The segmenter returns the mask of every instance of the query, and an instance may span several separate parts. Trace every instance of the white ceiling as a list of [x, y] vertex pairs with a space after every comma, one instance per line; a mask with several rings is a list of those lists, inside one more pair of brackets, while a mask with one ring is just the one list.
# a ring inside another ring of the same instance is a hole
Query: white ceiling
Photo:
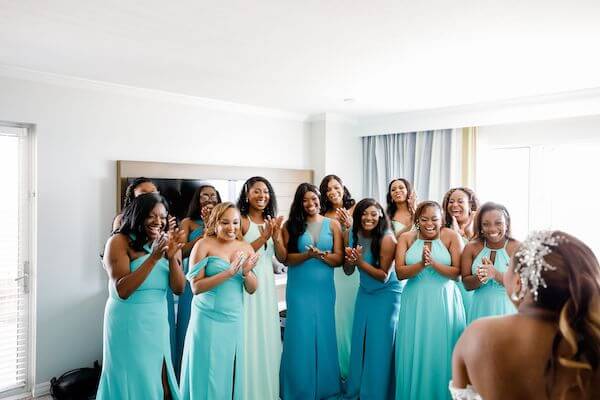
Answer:
[[[0, 64], [59, 74], [308, 114], [331, 112], [357, 117], [386, 113], [435, 108], [590, 88], [600, 87], [600, 0], [469, 0], [361, 1], [325, 0], [219, 1], [183, 0], [172, 2], [153, 0], [52, 0], [0, 0]], [[345, 103], [343, 98], [355, 98], [353, 103]]]

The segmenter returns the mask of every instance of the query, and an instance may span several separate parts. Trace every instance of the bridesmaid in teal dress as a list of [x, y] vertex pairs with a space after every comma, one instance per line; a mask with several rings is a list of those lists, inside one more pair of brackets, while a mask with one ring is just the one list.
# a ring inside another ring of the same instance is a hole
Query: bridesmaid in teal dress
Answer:
[[206, 235], [194, 245], [190, 258], [191, 267], [186, 277], [190, 282], [194, 298], [192, 304], [192, 310], [184, 347], [180, 385], [182, 399], [197, 400], [228, 399], [241, 400], [244, 391], [243, 354], [243, 292], [254, 293], [257, 287], [257, 280], [252, 270], [258, 258], [249, 244], [243, 241], [240, 229], [240, 214], [233, 203], [226, 202], [215, 206], [209, 218], [206, 229]]
[[448, 382], [451, 376], [452, 349], [465, 327], [465, 318], [461, 295], [455, 281], [459, 275], [460, 256], [463, 244], [458, 234], [452, 230], [442, 226], [442, 214], [440, 205], [436, 202], [426, 201], [419, 204], [415, 212], [416, 231], [406, 232], [400, 236], [396, 253], [396, 271], [399, 279], [408, 279], [401, 298], [401, 315], [398, 323], [396, 352], [396, 399], [449, 399]]
[[286, 291], [287, 315], [280, 371], [280, 397], [284, 400], [315, 400], [338, 398], [341, 394], [341, 387], [335, 327], [335, 290], [332, 271], [343, 263], [343, 242], [341, 228], [339, 222], [320, 215], [319, 191], [313, 184], [303, 183], [297, 188], [291, 208], [289, 218], [282, 230], [281, 238], [275, 238], [278, 254], [285, 254], [286, 263], [289, 267]]
[[394, 354], [396, 331], [400, 306], [401, 287], [392, 264], [394, 260], [396, 241], [394, 234], [389, 230], [388, 221], [380, 204], [372, 199], [363, 199], [357, 205], [353, 215], [354, 225], [350, 238], [350, 247], [346, 249], [344, 269], [346, 273], [353, 273], [357, 267], [360, 274], [360, 286], [356, 302], [353, 327], [351, 361], [345, 399], [384, 400], [393, 398], [395, 389]]
[[121, 227], [107, 242], [104, 257], [104, 265], [109, 277], [109, 297], [105, 306], [103, 344], [103, 364], [97, 399], [102, 400], [112, 399], [125, 400], [150, 399], [179, 399], [177, 383], [172, 365], [166, 293], [168, 286], [176, 293], [182, 293], [185, 283], [181, 262], [181, 248], [184, 242], [183, 234], [177, 230], [168, 230], [167, 217], [167, 201], [157, 193], [139, 195], [124, 211]]
[[461, 260], [461, 268], [464, 282], [467, 289], [473, 291], [473, 297], [468, 316], [468, 324], [481, 317], [507, 315], [516, 313], [516, 309], [506, 294], [503, 282], [504, 274], [508, 267], [511, 258], [517, 249], [520, 243], [511, 237], [511, 220], [507, 209], [502, 205], [490, 202], [483, 204], [476, 217], [474, 227], [477, 234], [476, 240], [471, 241], [465, 248]]
[[[335, 310], [336, 332], [341, 377], [344, 382], [347, 378], [350, 358], [352, 329], [354, 314], [354, 308], [360, 280], [358, 271], [349, 276], [345, 274], [342, 268], [336, 268], [334, 272], [334, 282], [336, 294]], [[328, 218], [339, 220], [343, 233], [348, 231], [352, 224], [352, 213], [354, 209], [355, 201], [339, 177], [335, 175], [328, 175], [322, 179], [319, 189], [321, 194], [321, 214]]]
[[[189, 206], [187, 217], [181, 221], [181, 228], [188, 240], [182, 249], [183, 257], [184, 274], [187, 274], [189, 270], [189, 255], [194, 245], [201, 237], [204, 231], [206, 221], [215, 205], [221, 203], [221, 198], [219, 193], [213, 186], [206, 184], [202, 184], [195, 191]], [[176, 375], [180, 377], [181, 362], [186, 334], [191, 312], [191, 304], [193, 296], [189, 282], [186, 282], [186, 286], [184, 291], [178, 299], [176, 333], [176, 350], [174, 360]]]
[[250, 244], [259, 257], [257, 264], [254, 269], [260, 290], [249, 299], [249, 294], [244, 295], [244, 390], [243, 399], [248, 400], [259, 399], [279, 400], [279, 367], [281, 356], [281, 339], [278, 306], [278, 300], [273, 269], [274, 246], [271, 236], [281, 225], [283, 217], [277, 217], [277, 203], [274, 191], [269, 181], [262, 177], [252, 177], [244, 183], [237, 205], [242, 216], [241, 227], [244, 240]]
[[[466, 187], [459, 187], [451, 189], [445, 194], [442, 205], [444, 213], [444, 226], [454, 230], [460, 235], [465, 247], [475, 236], [475, 232], [473, 226], [475, 216], [479, 208], [479, 201], [474, 191]], [[469, 321], [469, 312], [472, 304], [473, 292], [466, 289], [461, 277], [458, 284], [463, 300], [467, 321]]]

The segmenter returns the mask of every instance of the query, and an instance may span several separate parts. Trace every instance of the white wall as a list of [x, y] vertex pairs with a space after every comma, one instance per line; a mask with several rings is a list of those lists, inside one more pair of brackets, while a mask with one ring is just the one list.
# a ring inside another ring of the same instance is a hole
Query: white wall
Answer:
[[35, 123], [37, 140], [38, 215], [37, 234], [38, 246], [37, 283], [37, 356], [36, 383], [41, 383], [70, 369], [89, 365], [102, 355], [102, 316], [107, 293], [107, 278], [101, 266], [99, 255], [107, 238], [115, 211], [116, 159], [174, 162], [291, 168], [310, 168], [309, 127], [300, 119], [249, 112], [232, 112], [223, 107], [204, 107], [191, 101], [180, 101], [174, 96], [149, 95], [127, 94], [127, 90], [99, 86], [87, 88], [17, 79], [13, 77], [0, 77], [0, 121]]
[[310, 123], [311, 139], [311, 158], [313, 167], [315, 171], [315, 185], [319, 185], [323, 177], [329, 174], [335, 174], [341, 178], [355, 200], [359, 201], [362, 197], [362, 144], [361, 139], [356, 133], [356, 122], [331, 113], [325, 113], [314, 117]]
[[600, 142], [600, 113], [597, 115], [573, 118], [556, 119], [547, 121], [535, 121], [523, 123], [507, 124], [486, 126], [478, 128], [478, 141], [491, 146], [535, 145], [542, 144], [548, 145], [565, 143], [584, 142]]
[[426, 130], [509, 124], [530, 121], [536, 121], [596, 115], [600, 115], [600, 88], [596, 88], [565, 93], [507, 100], [478, 104], [427, 110], [413, 111], [366, 118], [361, 119], [356, 132], [361, 136], [365, 136]]

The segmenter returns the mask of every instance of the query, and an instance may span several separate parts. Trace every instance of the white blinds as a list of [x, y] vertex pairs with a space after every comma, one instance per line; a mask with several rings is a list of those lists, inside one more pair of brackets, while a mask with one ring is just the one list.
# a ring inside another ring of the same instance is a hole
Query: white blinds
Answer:
[[27, 389], [28, 366], [28, 299], [28, 257], [29, 227], [28, 223], [29, 211], [29, 181], [27, 141], [27, 130], [18, 128], [7, 128], [0, 126], [0, 208], [0, 396], [16, 393]]

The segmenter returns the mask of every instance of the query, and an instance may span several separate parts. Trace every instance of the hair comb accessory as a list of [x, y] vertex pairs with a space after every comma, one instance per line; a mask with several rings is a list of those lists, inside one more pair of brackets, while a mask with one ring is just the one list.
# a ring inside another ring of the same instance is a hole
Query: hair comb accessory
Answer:
[[552, 252], [552, 247], [556, 247], [561, 240], [567, 240], [563, 237], [558, 235], [553, 235], [553, 231], [547, 230], [541, 231], [533, 231], [523, 242], [519, 251], [515, 255], [515, 259], [519, 260], [515, 270], [519, 275], [522, 283], [521, 288], [517, 296], [521, 301], [529, 291], [532, 293], [535, 301], [537, 301], [539, 287], [544, 287], [548, 286], [542, 276], [542, 271], [556, 270], [556, 268], [547, 262], [544, 257]]

